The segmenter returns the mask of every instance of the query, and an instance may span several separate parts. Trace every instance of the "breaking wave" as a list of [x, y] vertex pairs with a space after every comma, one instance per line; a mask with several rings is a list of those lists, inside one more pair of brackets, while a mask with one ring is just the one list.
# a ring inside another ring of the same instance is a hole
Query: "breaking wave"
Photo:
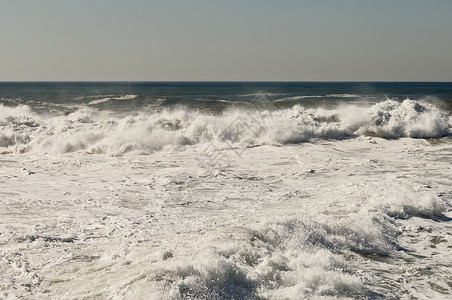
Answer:
[[28, 106], [23, 105], [12, 108], [0, 105], [0, 149], [3, 153], [12, 152], [51, 152], [62, 153], [78, 151], [93, 153], [104, 153], [112, 155], [121, 155], [128, 152], [149, 153], [165, 149], [182, 150], [187, 147], [199, 147], [204, 150], [208, 144], [217, 149], [241, 148], [265, 145], [281, 145], [291, 143], [300, 143], [322, 139], [347, 139], [364, 135], [392, 139], [405, 137], [414, 138], [430, 138], [450, 135], [450, 116], [439, 108], [429, 103], [407, 99], [402, 101], [388, 100], [366, 107], [351, 105], [345, 105], [334, 109], [316, 108], [307, 108], [300, 105], [278, 110], [230, 109], [218, 115], [212, 115], [182, 108], [170, 109], [157, 112], [143, 112], [136, 115], [119, 116], [85, 107], [67, 115], [47, 116], [33, 112]]

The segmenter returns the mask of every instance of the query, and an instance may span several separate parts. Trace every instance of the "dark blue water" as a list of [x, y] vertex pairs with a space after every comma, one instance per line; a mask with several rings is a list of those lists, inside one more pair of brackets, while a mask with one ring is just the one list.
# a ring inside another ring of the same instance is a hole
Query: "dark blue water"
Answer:
[[186, 106], [194, 109], [218, 111], [228, 107], [245, 103], [251, 103], [257, 99], [264, 97], [273, 103], [275, 107], [289, 107], [297, 104], [306, 105], [329, 105], [345, 102], [374, 102], [383, 101], [389, 98], [401, 100], [406, 99], [432, 101], [437, 102], [448, 110], [452, 110], [452, 83], [426, 82], [275, 82], [0, 82], [0, 103], [6, 106], [27, 105], [36, 110], [44, 110], [50, 107], [57, 110], [64, 110], [76, 106], [88, 105], [97, 109], [102, 109], [128, 111], [138, 110], [149, 107], [161, 107]]

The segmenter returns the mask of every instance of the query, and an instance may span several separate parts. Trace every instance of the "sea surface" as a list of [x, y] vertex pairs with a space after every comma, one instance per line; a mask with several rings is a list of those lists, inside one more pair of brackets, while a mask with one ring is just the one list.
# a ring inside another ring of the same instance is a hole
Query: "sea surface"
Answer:
[[416, 82], [0, 82], [0, 299], [451, 299], [452, 290], [452, 83]]

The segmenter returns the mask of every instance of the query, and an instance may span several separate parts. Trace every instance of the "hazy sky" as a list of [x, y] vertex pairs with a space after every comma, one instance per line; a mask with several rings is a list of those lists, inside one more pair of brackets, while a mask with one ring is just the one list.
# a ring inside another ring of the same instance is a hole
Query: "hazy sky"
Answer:
[[305, 1], [204, 0], [164, 1], [124, 0], [29, 0], [0, 0], [0, 81], [33, 80], [91, 80], [158, 81], [201, 80], [350, 81], [452, 81], [452, 0], [327, 0]]

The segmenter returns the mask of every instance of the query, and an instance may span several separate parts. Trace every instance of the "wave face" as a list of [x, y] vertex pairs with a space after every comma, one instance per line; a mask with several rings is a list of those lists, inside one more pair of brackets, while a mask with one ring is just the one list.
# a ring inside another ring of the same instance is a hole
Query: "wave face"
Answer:
[[360, 136], [373, 136], [390, 139], [405, 138], [432, 138], [450, 135], [450, 115], [432, 104], [422, 101], [409, 100], [399, 101], [389, 99], [375, 104], [364, 106], [346, 104], [330, 109], [319, 106], [313, 108], [297, 105], [282, 109], [269, 109], [255, 106], [231, 108], [219, 114], [213, 114], [182, 108], [167, 109], [129, 114], [115, 114], [86, 107], [61, 115], [37, 114], [29, 106], [21, 105], [13, 108], [0, 105], [0, 149], [4, 152], [39, 152], [62, 153], [81, 151], [91, 153], [102, 153], [112, 155], [122, 155], [128, 152], [148, 154], [156, 151], [167, 150], [183, 150], [189, 147], [197, 147], [201, 150], [208, 146], [218, 149], [245, 148], [263, 145], [281, 145], [327, 139], [347, 139]]

